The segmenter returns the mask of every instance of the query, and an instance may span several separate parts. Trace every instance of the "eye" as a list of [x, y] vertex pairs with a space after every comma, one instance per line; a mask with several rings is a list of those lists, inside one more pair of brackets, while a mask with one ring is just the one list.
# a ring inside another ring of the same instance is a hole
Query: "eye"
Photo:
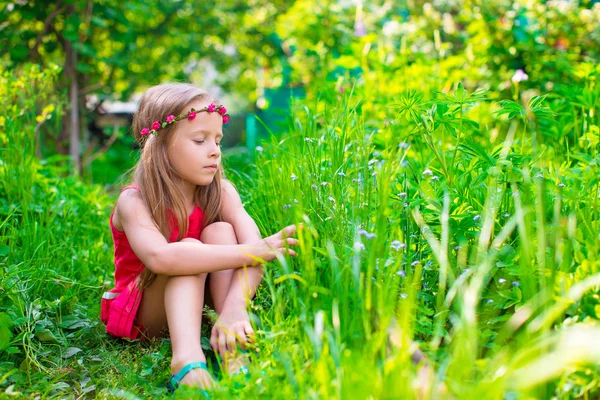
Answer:
[[199, 144], [203, 144], [204, 142], [204, 140], [194, 140], [194, 143]]
[[220, 141], [219, 143], [216, 143], [216, 145], [220, 147], [221, 145]]

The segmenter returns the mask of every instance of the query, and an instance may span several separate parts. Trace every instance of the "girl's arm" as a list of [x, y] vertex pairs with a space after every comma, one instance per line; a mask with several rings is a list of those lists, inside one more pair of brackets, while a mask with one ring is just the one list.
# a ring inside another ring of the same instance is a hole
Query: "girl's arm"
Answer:
[[[269, 261], [275, 258], [276, 251], [288, 253], [295, 256], [294, 250], [286, 250], [282, 231], [264, 240], [260, 240], [246, 245], [218, 245], [183, 242], [168, 243], [155, 224], [139, 192], [135, 190], [126, 190], [121, 195], [117, 203], [117, 212], [132, 249], [145, 266], [153, 272], [157, 274], [172, 276], [177, 275], [188, 275], [206, 273], [256, 264], [256, 257]], [[295, 226], [285, 227], [285, 236], [295, 233]], [[294, 245], [298, 242], [291, 238], [286, 240], [287, 245]]]
[[[244, 208], [239, 195], [233, 186], [229, 181], [222, 180], [222, 215], [224, 221], [230, 223], [233, 227], [239, 244], [245, 244], [254, 243], [261, 240], [260, 232], [255, 222], [248, 214]], [[225, 309], [232, 307], [245, 309], [247, 299], [252, 299], [263, 276], [263, 265], [245, 268], [238, 268], [234, 271], [229, 291], [223, 307]]]

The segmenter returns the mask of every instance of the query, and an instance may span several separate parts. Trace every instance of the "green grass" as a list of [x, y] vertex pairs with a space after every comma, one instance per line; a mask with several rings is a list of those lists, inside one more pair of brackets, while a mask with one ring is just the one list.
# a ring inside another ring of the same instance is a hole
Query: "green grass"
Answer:
[[[405, 90], [385, 97], [360, 85], [344, 97], [327, 90], [321, 100], [295, 107], [288, 133], [262, 145], [252, 168], [242, 154], [230, 157], [228, 174], [265, 235], [291, 223], [304, 222], [298, 258], [270, 263], [252, 309], [259, 341], [251, 367], [252, 379], [223, 378], [214, 398], [413, 398], [415, 373], [409, 351], [415, 340], [435, 366], [434, 387], [443, 382], [454, 398], [597, 398], [600, 353], [599, 196], [598, 114], [594, 104], [580, 105], [576, 99], [584, 89], [597, 97], [596, 73], [578, 82], [579, 88], [519, 103], [501, 102], [498, 93], [468, 91], [457, 85], [448, 94]], [[3, 122], [1, 136], [0, 237], [0, 396], [19, 393], [21, 398], [39, 397], [162, 398], [169, 373], [170, 346], [167, 339], [149, 344], [108, 339], [98, 318], [100, 293], [112, 284], [113, 262], [108, 217], [115, 198], [64, 173], [63, 159], [36, 160], [32, 140], [37, 118], [49, 101], [41, 87], [51, 91], [52, 74], [33, 71], [17, 79], [7, 72], [2, 77], [0, 105], [18, 104]], [[216, 359], [207, 346], [207, 327], [203, 344], [214, 368]], [[19, 85], [20, 80], [35, 82], [26, 92]], [[450, 398], [433, 389], [429, 398]], [[385, 114], [385, 118], [373, 118], [373, 110]]]

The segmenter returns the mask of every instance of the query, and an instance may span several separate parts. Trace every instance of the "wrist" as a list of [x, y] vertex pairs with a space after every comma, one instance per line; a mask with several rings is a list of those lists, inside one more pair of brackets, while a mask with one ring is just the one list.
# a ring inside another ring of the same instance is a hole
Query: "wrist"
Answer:
[[247, 302], [245, 298], [243, 296], [231, 294], [232, 295], [227, 296], [223, 306], [223, 310], [242, 310], [246, 311], [249, 301]]

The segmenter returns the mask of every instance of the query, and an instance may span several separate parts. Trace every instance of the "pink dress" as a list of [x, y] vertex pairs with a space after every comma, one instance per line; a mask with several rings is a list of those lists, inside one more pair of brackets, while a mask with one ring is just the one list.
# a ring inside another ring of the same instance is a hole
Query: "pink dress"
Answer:
[[[117, 337], [136, 339], [140, 333], [144, 331], [143, 326], [136, 322], [136, 318], [143, 294], [137, 287], [137, 279], [145, 267], [132, 249], [125, 233], [116, 229], [113, 223], [114, 210], [110, 217], [110, 223], [114, 245], [115, 273], [115, 287], [102, 295], [101, 303], [101, 320], [106, 326], [106, 332]], [[189, 218], [188, 229], [185, 238], [199, 239], [204, 212], [196, 205]], [[176, 242], [178, 234], [178, 230], [174, 226], [169, 242]], [[138, 189], [135, 185], [124, 187], [123, 191], [130, 188]]]

